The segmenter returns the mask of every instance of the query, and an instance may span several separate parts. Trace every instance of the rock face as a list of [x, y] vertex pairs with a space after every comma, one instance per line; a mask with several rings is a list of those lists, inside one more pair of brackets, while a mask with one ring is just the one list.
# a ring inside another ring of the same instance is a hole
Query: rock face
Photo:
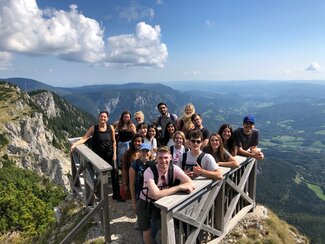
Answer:
[[28, 106], [26, 106], [26, 102], [35, 104], [38, 107], [50, 118], [56, 117], [59, 113], [59, 111], [54, 102], [52, 94], [49, 92], [45, 92], [36, 95], [33, 99], [24, 93], [24, 101], [18, 100], [16, 102], [16, 106], [11, 109], [11, 113], [15, 115], [17, 119], [6, 122], [4, 126], [7, 132], [9, 143], [7, 146], [7, 154], [16, 161], [17, 166], [32, 170], [39, 174], [48, 176], [56, 183], [63, 186], [67, 189], [69, 189], [69, 181], [66, 175], [70, 169], [70, 161], [67, 155], [62, 151], [52, 146], [53, 133], [46, 128], [44, 122], [43, 113], [35, 112], [27, 113]]
[[48, 118], [53, 118], [57, 117], [60, 113], [59, 109], [56, 107], [53, 96], [51, 92], [43, 92], [33, 96], [33, 99], [36, 105], [44, 111]]

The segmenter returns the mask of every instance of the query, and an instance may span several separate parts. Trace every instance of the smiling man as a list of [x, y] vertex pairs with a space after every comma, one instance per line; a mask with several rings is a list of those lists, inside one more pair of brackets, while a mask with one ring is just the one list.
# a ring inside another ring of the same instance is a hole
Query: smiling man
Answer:
[[213, 156], [207, 153], [202, 153], [201, 148], [203, 141], [203, 136], [201, 130], [194, 130], [189, 132], [189, 138], [188, 143], [190, 151], [184, 153], [178, 160], [177, 165], [183, 169], [188, 176], [192, 178], [194, 177], [201, 176], [206, 177], [212, 179], [219, 180], [223, 178], [222, 172], [219, 167]]
[[165, 196], [171, 195], [180, 191], [190, 193], [195, 189], [195, 186], [191, 179], [177, 166], [171, 162], [171, 154], [169, 148], [165, 146], [160, 146], [157, 151], [157, 164], [151, 166], [145, 170], [143, 178], [143, 188], [140, 194], [140, 198], [137, 204], [137, 210], [139, 229], [143, 234], [143, 239], [145, 244], [152, 243], [156, 233], [152, 234], [151, 231], [152, 227], [155, 227], [159, 225], [160, 210], [153, 204], [155, 200], [157, 200]]
[[243, 156], [250, 157], [254, 158], [258, 160], [262, 160], [264, 159], [264, 155], [261, 151], [261, 149], [257, 147], [259, 139], [259, 132], [255, 127], [255, 117], [252, 115], [248, 115], [244, 117], [243, 122], [243, 127], [239, 128], [234, 131], [234, 137], [236, 142], [237, 150], [237, 154]]

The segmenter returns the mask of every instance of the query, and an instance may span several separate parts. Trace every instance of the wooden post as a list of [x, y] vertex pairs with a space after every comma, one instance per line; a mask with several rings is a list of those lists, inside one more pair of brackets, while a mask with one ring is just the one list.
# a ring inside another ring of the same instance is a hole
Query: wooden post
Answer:
[[173, 215], [171, 211], [167, 212], [166, 210], [161, 210], [161, 234], [162, 244], [175, 244], [176, 242], [175, 237], [175, 233], [174, 224]]
[[250, 159], [253, 161], [250, 163], [254, 164], [253, 168], [249, 177], [249, 181], [248, 192], [251, 199], [253, 199], [254, 203], [254, 207], [252, 208], [250, 212], [253, 212], [256, 206], [256, 180], [257, 164], [257, 160], [255, 159]]
[[108, 173], [109, 171], [105, 172], [104, 171], [101, 175], [101, 197], [103, 200], [102, 218], [103, 232], [105, 237], [105, 241], [111, 241], [110, 226], [109, 204], [108, 189]]
[[215, 228], [221, 231], [222, 233], [224, 230], [224, 224], [225, 200], [225, 183], [223, 183], [215, 201], [216, 206], [215, 209]]

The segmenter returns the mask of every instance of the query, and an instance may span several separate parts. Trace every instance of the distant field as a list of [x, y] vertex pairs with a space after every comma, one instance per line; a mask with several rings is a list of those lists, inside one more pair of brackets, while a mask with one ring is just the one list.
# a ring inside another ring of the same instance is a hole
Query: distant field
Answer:
[[304, 139], [303, 137], [299, 137], [283, 135], [284, 136], [276, 136], [271, 139], [271, 142], [275, 143], [279, 143], [284, 144], [287, 146], [298, 146], [303, 144]]
[[325, 130], [321, 130], [314, 133], [317, 135], [325, 135]]
[[315, 192], [315, 193], [317, 196], [318, 197], [324, 201], [325, 201], [325, 195], [323, 193], [322, 189], [317, 185], [310, 183], [306, 182], [307, 185], [309, 189], [310, 189]]

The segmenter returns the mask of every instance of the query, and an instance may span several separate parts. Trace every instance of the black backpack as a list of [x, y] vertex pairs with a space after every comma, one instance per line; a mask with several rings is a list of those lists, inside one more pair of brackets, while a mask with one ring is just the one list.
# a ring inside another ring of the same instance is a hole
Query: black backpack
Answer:
[[138, 195], [140, 195], [140, 191], [141, 192], [143, 188], [144, 176], [143, 178], [144, 172], [149, 166], [150, 168], [150, 165], [155, 165], [157, 164], [153, 161], [149, 161], [145, 163], [141, 169], [140, 164], [140, 159], [136, 159], [137, 171], [137, 176], [136, 176], [138, 180]]
[[[172, 162], [170, 162], [168, 170], [168, 186], [169, 188], [180, 184], [180, 181], [177, 179], [176, 178], [174, 182], [174, 166]], [[147, 168], [148, 168], [149, 166], [152, 171], [154, 176], [154, 180], [155, 184], [158, 184], [158, 176], [159, 178], [158, 170], [156, 166], [156, 163], [152, 162], [153, 163], [149, 164]], [[151, 198], [148, 195], [148, 187], [142, 187], [142, 192], [146, 197], [146, 201], [147, 203], [149, 198], [150, 202], [154, 202], [156, 200]], [[143, 182], [143, 174], [142, 176], [142, 184]], [[144, 190], [147, 190], [145, 193]]]
[[[201, 152], [198, 157], [197, 160], [197, 164], [198, 162], [199, 166], [201, 166], [201, 162], [206, 153], [205, 152]], [[184, 168], [186, 164], [187, 156], [187, 152], [185, 152], [184, 154], [183, 152], [182, 163], [182, 168], [184, 171]]]
[[[176, 123], [177, 122], [177, 118], [174, 114], [170, 113], [170, 117], [169, 117], [171, 122]], [[161, 125], [162, 116], [159, 116], [157, 122], [157, 126], [160, 125]]]

